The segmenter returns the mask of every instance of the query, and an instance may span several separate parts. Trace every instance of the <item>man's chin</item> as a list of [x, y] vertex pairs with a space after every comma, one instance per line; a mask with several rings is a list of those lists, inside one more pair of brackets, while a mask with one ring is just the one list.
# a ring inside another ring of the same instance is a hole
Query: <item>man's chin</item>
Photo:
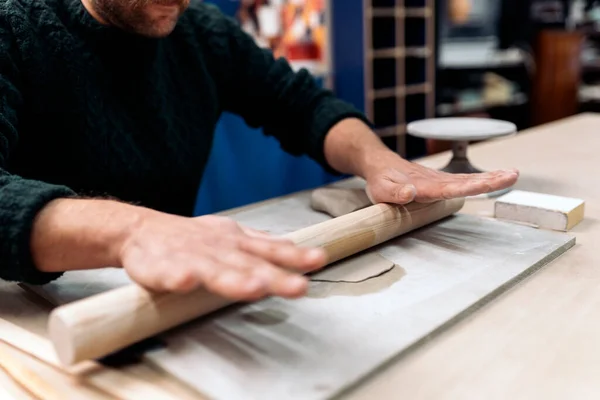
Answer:
[[185, 9], [180, 5], [150, 5], [144, 10], [142, 19], [145, 21], [136, 28], [138, 34], [149, 37], [159, 38], [167, 36], [174, 30], [181, 15]]
[[142, 27], [139, 26], [133, 29], [136, 34], [147, 37], [152, 38], [162, 38], [167, 36], [171, 34], [175, 28], [177, 21], [169, 21], [164, 20], [155, 22]]

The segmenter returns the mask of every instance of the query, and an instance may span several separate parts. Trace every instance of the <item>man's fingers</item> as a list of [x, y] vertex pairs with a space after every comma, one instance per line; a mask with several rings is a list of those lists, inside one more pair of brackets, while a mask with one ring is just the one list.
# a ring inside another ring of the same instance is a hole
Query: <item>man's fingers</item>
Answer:
[[189, 292], [198, 286], [200, 282], [200, 279], [193, 269], [182, 265], [177, 268], [166, 269], [171, 272], [158, 283], [164, 285], [166, 290], [176, 292]]
[[464, 175], [456, 181], [446, 184], [443, 189], [442, 198], [448, 198], [463, 197], [476, 195], [484, 193], [488, 193], [504, 189], [513, 185], [518, 180], [518, 174], [515, 172], [507, 172], [499, 171], [490, 173], [474, 174], [472, 176]]
[[509, 170], [507, 171], [498, 171], [495, 177], [496, 180], [500, 182], [507, 187], [514, 185], [517, 181], [519, 177], [519, 172], [516, 170]]
[[231, 251], [221, 258], [221, 262], [225, 264], [224, 268], [229, 269], [239, 269], [259, 280], [264, 284], [267, 291], [271, 294], [286, 297], [297, 297], [304, 294], [307, 289], [307, 279], [301, 276], [287, 271], [261, 258], [242, 251]]
[[182, 264], [180, 260], [173, 260], [173, 266], [163, 265], [165, 273], [160, 280], [152, 285], [156, 289], [172, 292], [185, 293], [202, 286], [214, 294], [236, 300], [242, 300], [246, 301], [259, 299], [267, 294], [268, 289], [266, 284], [259, 278], [242, 270], [235, 269], [208, 258], [201, 258], [194, 261], [188, 260], [187, 264]]
[[381, 179], [371, 186], [367, 188], [369, 198], [374, 203], [407, 204], [414, 200], [417, 193], [414, 184], [397, 183], [387, 179]]
[[468, 180], [472, 187], [484, 189], [490, 192], [503, 189], [514, 185], [518, 179], [518, 173], [513, 171], [495, 171], [489, 173], [475, 174]]
[[245, 234], [251, 237], [265, 239], [274, 241], [279, 242], [286, 242], [291, 243], [290, 240], [282, 236], [273, 235], [267, 232], [240, 225], [240, 227]]
[[267, 288], [263, 281], [249, 273], [231, 268], [223, 268], [204, 284], [208, 290], [214, 293], [231, 299], [243, 301], [256, 300], [267, 295]]
[[518, 171], [514, 170], [499, 170], [495, 171], [472, 174], [460, 174], [455, 176], [460, 177], [465, 181], [469, 181], [473, 180], [484, 181], [492, 182], [492, 184], [496, 184], [499, 182], [506, 182], [510, 185], [514, 184], [518, 179], [519, 175]]
[[445, 199], [449, 199], [461, 197], [465, 197], [472, 196], [484, 193], [488, 193], [494, 191], [488, 181], [472, 181], [468, 181], [460, 183], [454, 183], [448, 184], [443, 188], [441, 198]]
[[496, 171], [472, 174], [458, 174], [442, 173], [437, 178], [423, 179], [416, 196], [415, 200], [421, 202], [429, 202], [438, 200], [472, 196], [502, 190], [515, 184], [519, 175], [517, 170], [508, 170], [506, 171]]
[[259, 238], [250, 238], [241, 241], [239, 245], [240, 249], [284, 268], [306, 272], [311, 271], [324, 265], [326, 261], [326, 253], [321, 249], [310, 249], [298, 247], [292, 243], [281, 242], [266, 240]]

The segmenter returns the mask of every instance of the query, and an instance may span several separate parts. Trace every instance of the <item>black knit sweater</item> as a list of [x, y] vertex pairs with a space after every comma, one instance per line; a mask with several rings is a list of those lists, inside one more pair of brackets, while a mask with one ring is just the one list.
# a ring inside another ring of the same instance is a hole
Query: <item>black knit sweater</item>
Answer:
[[323, 152], [324, 137], [333, 124], [347, 117], [365, 118], [360, 112], [318, 87], [306, 72], [294, 73], [285, 61], [273, 59], [270, 53], [258, 48], [239, 28], [235, 21], [223, 15], [214, 7], [194, 0], [170, 36], [160, 39], [143, 38], [96, 22], [78, 0], [0, 0], [0, 279], [38, 284], [47, 282], [60, 275], [40, 273], [33, 263], [30, 250], [31, 228], [36, 214], [51, 200], [62, 197], [91, 196], [108, 196], [174, 214], [191, 215], [202, 174], [209, 155], [215, 126], [222, 111], [240, 114], [251, 127], [262, 127], [266, 134], [275, 136], [287, 152], [294, 154], [307, 154], [328, 168]]

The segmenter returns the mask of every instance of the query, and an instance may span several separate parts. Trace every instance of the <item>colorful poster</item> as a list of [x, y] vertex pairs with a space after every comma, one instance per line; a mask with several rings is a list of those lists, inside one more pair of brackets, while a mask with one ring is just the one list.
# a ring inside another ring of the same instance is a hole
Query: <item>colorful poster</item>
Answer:
[[329, 69], [328, 60], [329, 42], [328, 38], [326, 0], [240, 0], [240, 5], [237, 15], [243, 29], [253, 37], [260, 46], [271, 49], [276, 57], [285, 57], [296, 68], [304, 67], [316, 75], [325, 75]]

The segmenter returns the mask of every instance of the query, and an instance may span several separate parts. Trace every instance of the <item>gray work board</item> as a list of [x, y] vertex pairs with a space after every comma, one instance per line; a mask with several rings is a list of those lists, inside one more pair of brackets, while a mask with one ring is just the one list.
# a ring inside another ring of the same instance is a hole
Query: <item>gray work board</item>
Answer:
[[[317, 400], [336, 396], [391, 360], [439, 333], [456, 321], [482, 306], [574, 245], [575, 238], [567, 234], [542, 230], [487, 218], [458, 214], [388, 242], [371, 250], [395, 263], [395, 268], [359, 283], [335, 282], [312, 282], [308, 296], [294, 300], [271, 298], [251, 304], [238, 305], [205, 317], [162, 336], [168, 342], [166, 347], [148, 353], [143, 357], [213, 399], [233, 400], [242, 399], [288, 399]], [[244, 211], [231, 217], [242, 223], [277, 234], [293, 231], [325, 220], [327, 216], [310, 210], [307, 197], [300, 196]], [[129, 278], [120, 270], [73, 272], [43, 288], [59, 304], [127, 283]]]

